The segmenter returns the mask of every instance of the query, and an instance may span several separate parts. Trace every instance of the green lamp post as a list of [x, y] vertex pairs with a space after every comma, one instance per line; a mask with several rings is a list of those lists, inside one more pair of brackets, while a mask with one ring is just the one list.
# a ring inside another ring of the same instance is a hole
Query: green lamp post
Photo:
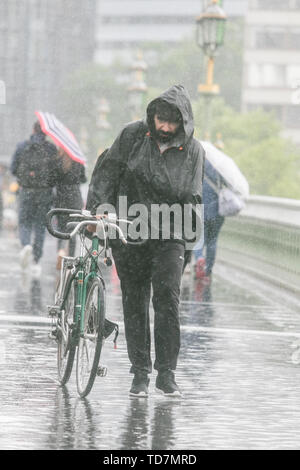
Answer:
[[147, 65], [143, 58], [142, 53], [138, 51], [136, 58], [130, 67], [132, 74], [131, 82], [128, 88], [128, 95], [129, 106], [132, 118], [134, 120], [140, 119], [141, 115], [145, 96], [147, 92], [147, 86], [144, 80], [145, 73], [147, 69]]
[[211, 97], [220, 93], [219, 85], [213, 82], [214, 70], [214, 60], [219, 48], [224, 44], [225, 26], [227, 17], [218, 0], [211, 0], [210, 2], [200, 16], [196, 18], [197, 30], [197, 45], [203, 50], [204, 54], [207, 58], [206, 83], [204, 84], [199, 84], [198, 90], [206, 99], [207, 113], [205, 123], [206, 121], [206, 138], [210, 138], [211, 104]]

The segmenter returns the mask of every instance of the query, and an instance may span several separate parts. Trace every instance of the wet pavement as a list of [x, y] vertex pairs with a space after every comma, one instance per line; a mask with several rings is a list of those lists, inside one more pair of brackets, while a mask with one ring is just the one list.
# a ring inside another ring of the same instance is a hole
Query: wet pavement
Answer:
[[108, 306], [108, 318], [119, 323], [120, 333], [117, 351], [109, 338], [106, 343], [101, 363], [108, 365], [108, 375], [104, 378], [97, 378], [93, 390], [86, 399], [78, 399], [74, 373], [67, 387], [62, 388], [57, 384], [55, 344], [48, 338], [49, 328], [46, 306], [52, 302], [56, 279], [54, 242], [50, 237], [46, 240], [42, 277], [36, 281], [28, 274], [22, 275], [18, 262], [19, 245], [12, 234], [3, 234], [0, 242], [0, 376], [1, 381], [0, 449], [90, 449], [109, 450], [150, 449], [154, 450], [205, 449], [300, 449], [300, 314], [296, 304], [288, 303], [282, 294], [221, 265], [216, 265], [215, 275], [211, 289], [203, 289], [186, 274], [183, 279], [181, 311], [182, 331], [182, 344], [177, 373], [178, 382], [183, 392], [182, 399], [165, 399], [154, 392], [155, 373], [151, 378], [149, 399], [145, 400], [128, 398], [131, 381], [123, 328], [120, 292], [117, 280], [112, 270], [105, 272], [109, 287]]

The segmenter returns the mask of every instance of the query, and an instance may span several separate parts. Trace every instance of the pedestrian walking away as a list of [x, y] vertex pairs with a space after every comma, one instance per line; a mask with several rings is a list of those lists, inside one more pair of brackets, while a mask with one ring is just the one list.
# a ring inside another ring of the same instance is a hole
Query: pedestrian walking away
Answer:
[[221, 176], [206, 158], [204, 170], [203, 193], [204, 215], [204, 243], [195, 247], [194, 253], [195, 257], [195, 278], [205, 283], [210, 285], [212, 273], [216, 258], [218, 236], [225, 220], [223, 216], [219, 215], [219, 203], [218, 192], [216, 188], [220, 187], [222, 179]]
[[[112, 204], [119, 213], [119, 196], [127, 198], [128, 207], [137, 202], [147, 208], [149, 215], [152, 205], [163, 204], [170, 208], [174, 204], [194, 206], [201, 203], [204, 157], [205, 153], [200, 143], [193, 137], [194, 129], [192, 108], [187, 91], [182, 85], [174, 85], [148, 104], [146, 119], [133, 122], [125, 126], [110, 148], [96, 164], [90, 183], [86, 207], [94, 213], [100, 204]], [[163, 226], [159, 225], [158, 236], [153, 240], [150, 235], [141, 246], [123, 245], [116, 239], [113, 246], [113, 254], [121, 286], [126, 340], [129, 359], [131, 363], [130, 372], [134, 374], [130, 395], [140, 397], [148, 397], [149, 375], [152, 371], [149, 310], [151, 286], [153, 291], [155, 369], [157, 370], [156, 389], [159, 393], [170, 396], [180, 396], [181, 392], [175, 380], [175, 375], [180, 347], [179, 299], [186, 241], [184, 236], [179, 237], [175, 236], [175, 224], [171, 222], [169, 238], [163, 236]]]
[[[83, 202], [80, 188], [80, 184], [84, 183], [87, 181], [85, 173], [85, 166], [79, 162], [75, 161], [60, 147], [58, 150], [58, 168], [55, 200], [54, 205], [57, 208], [64, 208], [81, 210], [83, 207]], [[76, 244], [75, 238], [70, 240], [67, 248], [65, 240], [59, 239], [57, 247], [58, 249], [57, 268], [60, 269], [62, 256], [74, 256], [75, 252]], [[58, 217], [58, 230], [62, 232], [67, 232], [66, 225], [69, 220], [68, 216], [60, 215]]]
[[232, 158], [227, 155], [221, 150], [224, 146], [220, 139], [214, 144], [205, 141], [201, 142], [205, 150], [206, 157], [205, 161], [203, 191], [204, 219], [204, 243], [196, 245], [194, 250], [195, 260], [195, 274], [196, 280], [207, 285], [211, 283], [212, 277], [212, 273], [216, 258], [218, 238], [226, 216], [227, 217], [237, 216], [245, 206], [247, 198], [249, 197], [249, 185], [246, 179]]
[[57, 167], [56, 159], [57, 151], [55, 145], [47, 141], [45, 135], [42, 131], [38, 121], [33, 125], [33, 132], [29, 140], [22, 142], [18, 145], [12, 158], [11, 167], [11, 172], [16, 177], [20, 187], [19, 200], [19, 212], [18, 216], [19, 234], [22, 250], [20, 254], [20, 260], [22, 268], [26, 268], [33, 256], [33, 274], [37, 276], [41, 273], [39, 262], [42, 256], [46, 225], [46, 215], [50, 208], [53, 200], [53, 187], [56, 183]]
[[[58, 148], [56, 171], [56, 188], [55, 207], [64, 209], [63, 208], [79, 210], [82, 209], [83, 203], [80, 188], [80, 184], [86, 182], [85, 171], [86, 160], [74, 135], [54, 114], [47, 112], [39, 111], [35, 111], [39, 121], [42, 131], [54, 141]], [[62, 261], [62, 257], [66, 255], [67, 250], [61, 240], [58, 244], [57, 268], [59, 269]], [[59, 214], [58, 219], [59, 230], [66, 231], [66, 225], [68, 221], [68, 217]], [[75, 240], [71, 240], [68, 246], [68, 255], [73, 256], [75, 252]]]

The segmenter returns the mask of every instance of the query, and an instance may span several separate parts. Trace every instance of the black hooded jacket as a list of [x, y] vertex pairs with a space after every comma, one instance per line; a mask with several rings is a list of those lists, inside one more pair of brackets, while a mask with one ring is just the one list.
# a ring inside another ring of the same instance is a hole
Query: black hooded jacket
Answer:
[[[147, 120], [130, 123], [124, 128], [110, 148], [98, 159], [90, 183], [86, 209], [93, 211], [101, 204], [112, 204], [118, 212], [118, 196], [127, 196], [127, 206], [137, 203], [145, 204], [149, 211], [152, 204], [178, 204], [182, 205], [187, 204], [201, 204], [204, 161], [205, 152], [200, 143], [193, 137], [194, 129], [193, 113], [188, 93], [182, 85], [174, 85], [147, 106]], [[154, 125], [155, 100], [164, 100], [171, 104], [176, 105], [181, 112], [183, 123], [182, 132], [170, 146], [161, 153], [159, 146], [152, 136]]]

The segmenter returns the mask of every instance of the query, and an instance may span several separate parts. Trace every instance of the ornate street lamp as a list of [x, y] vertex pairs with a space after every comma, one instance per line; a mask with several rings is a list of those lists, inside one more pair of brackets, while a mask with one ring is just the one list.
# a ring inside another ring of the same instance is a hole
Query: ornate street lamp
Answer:
[[217, 0], [211, 0], [211, 2], [203, 12], [196, 20], [197, 26], [197, 43], [199, 47], [203, 49], [205, 55], [209, 57], [214, 57], [216, 54], [218, 48], [223, 45], [224, 41], [225, 31], [225, 25], [227, 17], [224, 11], [219, 4], [220, 2]]
[[143, 60], [142, 53], [138, 52], [136, 59], [132, 64], [130, 68], [132, 73], [132, 77], [131, 82], [128, 88], [129, 98], [129, 106], [131, 111], [132, 119], [135, 120], [140, 119], [141, 117], [145, 94], [147, 93], [147, 86], [144, 80], [144, 75], [147, 68], [147, 63]]
[[220, 5], [221, 1], [217, 0], [211, 0], [201, 15], [196, 19], [197, 29], [197, 43], [202, 50], [207, 58], [206, 84], [199, 84], [198, 89], [199, 92], [206, 97], [207, 112], [205, 121], [206, 123], [206, 137], [210, 138], [211, 102], [211, 97], [220, 93], [219, 85], [213, 83], [214, 67], [214, 59], [220, 46], [224, 44], [225, 26], [227, 17]]

